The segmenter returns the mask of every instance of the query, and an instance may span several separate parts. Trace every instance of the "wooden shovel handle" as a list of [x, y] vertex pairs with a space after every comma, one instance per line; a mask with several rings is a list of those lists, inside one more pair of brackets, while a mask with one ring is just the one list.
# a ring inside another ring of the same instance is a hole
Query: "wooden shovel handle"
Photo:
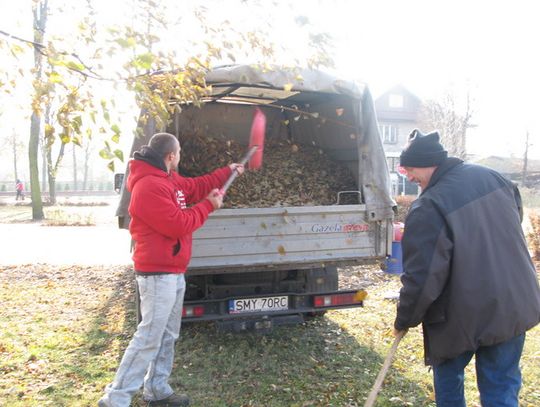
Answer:
[[399, 331], [395, 338], [391, 348], [387, 355], [382, 367], [371, 390], [369, 395], [363, 407], [373, 407], [374, 403], [379, 392], [385, 377], [392, 362], [394, 356], [397, 350], [399, 343], [407, 331], [403, 330], [404, 331]]

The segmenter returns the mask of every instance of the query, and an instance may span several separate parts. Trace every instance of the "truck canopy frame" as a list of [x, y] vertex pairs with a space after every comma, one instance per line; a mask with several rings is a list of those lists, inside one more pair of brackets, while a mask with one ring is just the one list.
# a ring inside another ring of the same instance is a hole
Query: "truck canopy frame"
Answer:
[[[266, 68], [256, 65], [229, 65], [215, 68], [206, 74], [206, 83], [212, 87], [211, 93], [203, 99], [203, 107], [208, 110], [211, 105], [225, 103], [231, 105], [260, 105], [266, 113], [272, 110], [280, 111], [289, 120], [289, 125], [297, 140], [319, 146], [333, 159], [346, 165], [355, 177], [370, 221], [386, 220], [393, 216], [392, 208], [395, 204], [390, 195], [390, 179], [382, 143], [380, 139], [372, 97], [367, 85], [340, 79], [320, 70], [293, 68]], [[188, 125], [192, 126], [197, 119], [195, 112], [189, 120], [183, 120], [187, 113], [201, 110], [193, 105], [183, 105], [172, 119], [171, 132], [177, 135]], [[135, 138], [130, 156], [143, 145], [147, 144], [152, 134], [169, 129], [157, 128], [155, 121], [151, 119], [139, 123], [144, 136]], [[127, 228], [129, 221], [128, 206], [130, 197], [128, 191], [122, 188], [120, 201], [116, 214], [119, 218], [120, 227]], [[229, 133], [236, 134], [247, 143], [249, 121], [244, 120], [236, 127], [229, 125], [227, 129]], [[319, 120], [304, 120], [307, 116]], [[205, 121], [212, 115], [205, 114]], [[217, 114], [216, 123], [220, 121]]]

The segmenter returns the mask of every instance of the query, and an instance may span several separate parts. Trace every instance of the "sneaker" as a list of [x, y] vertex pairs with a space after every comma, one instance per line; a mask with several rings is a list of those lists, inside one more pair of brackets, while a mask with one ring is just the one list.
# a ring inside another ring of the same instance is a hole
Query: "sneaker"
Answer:
[[152, 401], [148, 401], [148, 406], [156, 406], [177, 407], [184, 407], [190, 405], [190, 401], [189, 397], [185, 394], [176, 394], [174, 393], [168, 397], [164, 399]]

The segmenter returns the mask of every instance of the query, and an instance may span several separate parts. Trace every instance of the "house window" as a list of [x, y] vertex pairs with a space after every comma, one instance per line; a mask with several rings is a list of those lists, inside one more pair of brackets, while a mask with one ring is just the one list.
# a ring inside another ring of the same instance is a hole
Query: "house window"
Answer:
[[399, 162], [400, 158], [398, 157], [387, 157], [387, 161], [388, 167], [390, 172], [398, 172]]
[[380, 125], [379, 128], [380, 133], [383, 143], [388, 144], [395, 144], [398, 142], [399, 128], [398, 126], [392, 125]]
[[395, 94], [390, 94], [389, 97], [389, 107], [394, 108], [403, 108], [404, 104], [404, 100], [403, 95]]

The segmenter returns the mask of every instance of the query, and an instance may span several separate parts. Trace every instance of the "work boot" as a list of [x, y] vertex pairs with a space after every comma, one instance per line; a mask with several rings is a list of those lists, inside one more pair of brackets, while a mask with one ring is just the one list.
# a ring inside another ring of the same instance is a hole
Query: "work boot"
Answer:
[[176, 394], [174, 393], [168, 397], [164, 399], [152, 401], [148, 401], [148, 406], [156, 406], [177, 407], [184, 407], [190, 405], [190, 401], [189, 397], [185, 394]]

